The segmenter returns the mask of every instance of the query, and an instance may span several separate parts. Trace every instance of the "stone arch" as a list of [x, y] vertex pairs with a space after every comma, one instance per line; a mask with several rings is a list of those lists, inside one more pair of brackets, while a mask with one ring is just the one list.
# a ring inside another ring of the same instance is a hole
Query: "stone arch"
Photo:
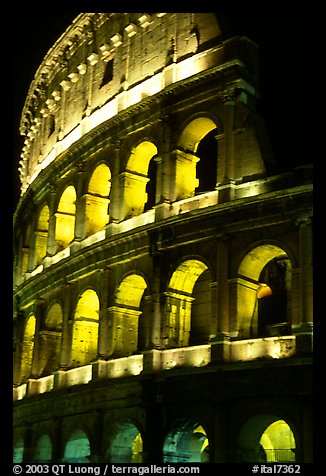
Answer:
[[[166, 296], [166, 333], [165, 337], [168, 347], [178, 347], [187, 346], [191, 343], [200, 343], [207, 342], [210, 334], [210, 305], [211, 301], [209, 284], [210, 282], [210, 273], [208, 267], [202, 260], [195, 258], [188, 258], [181, 262], [173, 272], [169, 281]], [[196, 299], [201, 304], [193, 308], [193, 304]]]
[[136, 425], [132, 422], [117, 423], [109, 446], [108, 455], [111, 463], [143, 463], [143, 442], [141, 433]]
[[[144, 140], [132, 148], [127, 162], [125, 171], [120, 176], [120, 185], [123, 192], [123, 202], [124, 210], [123, 214], [124, 218], [129, 218], [141, 214], [146, 209], [155, 204], [156, 190], [156, 173], [155, 157], [158, 151], [156, 145], [150, 140]], [[149, 184], [151, 181], [151, 187]]]
[[21, 380], [24, 381], [30, 377], [32, 369], [32, 363], [34, 347], [35, 332], [36, 326], [36, 318], [32, 313], [27, 319], [24, 331], [23, 338], [21, 357]]
[[111, 171], [108, 165], [104, 163], [98, 163], [94, 169], [89, 179], [87, 192], [85, 196], [86, 231], [86, 237], [103, 229], [109, 220], [109, 205], [110, 201], [109, 198], [111, 187]]
[[270, 243], [264, 243], [251, 248], [243, 258], [238, 269], [237, 288], [237, 306], [239, 333], [239, 337], [261, 337], [289, 334], [290, 312], [291, 284], [292, 267], [291, 261], [285, 249], [278, 244]]
[[176, 160], [176, 169], [175, 173], [176, 179], [177, 196], [179, 199], [190, 197], [198, 193], [215, 189], [217, 182], [217, 141], [215, 137], [218, 131], [216, 121], [204, 114], [191, 119], [183, 129], [177, 141]]
[[163, 463], [199, 462], [209, 462], [209, 443], [206, 432], [202, 425], [196, 421], [186, 420], [178, 420], [168, 434], [164, 440], [163, 449]]
[[67, 440], [64, 449], [63, 462], [80, 463], [89, 463], [91, 460], [91, 455], [90, 442], [88, 437], [85, 431], [81, 429], [75, 429], [71, 434]]
[[44, 323], [40, 332], [40, 357], [39, 361], [40, 369], [41, 376], [49, 375], [59, 368], [60, 364], [60, 356], [62, 336], [63, 311], [60, 302], [55, 302], [50, 305], [45, 314]]
[[44, 433], [37, 439], [33, 455], [33, 461], [40, 463], [49, 462], [51, 461], [52, 457], [52, 442], [50, 436], [46, 433]]
[[290, 424], [286, 421], [273, 414], [263, 413], [251, 417], [243, 426], [239, 434], [238, 443], [238, 451], [237, 458], [238, 462], [251, 462], [255, 463], [264, 462], [296, 462], [296, 443], [294, 433]]
[[142, 314], [144, 310], [144, 301], [145, 291], [148, 286], [146, 281], [142, 275], [137, 273], [131, 273], [124, 277], [116, 289], [114, 296], [114, 303], [109, 310], [111, 317], [112, 327], [110, 339], [113, 353], [116, 355], [128, 355], [137, 351], [141, 346], [140, 337], [144, 332], [143, 326], [145, 325]]
[[61, 196], [58, 204], [57, 211], [55, 214], [56, 218], [56, 223], [55, 236], [58, 246], [58, 250], [66, 248], [69, 244], [74, 238], [75, 234], [76, 203], [76, 191], [74, 185], [68, 185], [64, 190]]
[[77, 367], [89, 364], [93, 360], [97, 357], [98, 347], [99, 312], [99, 299], [97, 294], [94, 290], [89, 288], [83, 291], [80, 295], [75, 309], [72, 332], [72, 344], [71, 353], [72, 367]]
[[50, 213], [48, 205], [44, 204], [40, 210], [37, 221], [36, 225], [35, 234], [35, 249], [34, 262], [36, 266], [40, 264], [47, 253], [48, 232], [49, 228], [49, 223]]

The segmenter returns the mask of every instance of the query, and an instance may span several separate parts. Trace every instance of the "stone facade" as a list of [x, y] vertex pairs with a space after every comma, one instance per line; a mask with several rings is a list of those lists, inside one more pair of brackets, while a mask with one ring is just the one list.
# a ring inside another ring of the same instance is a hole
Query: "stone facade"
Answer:
[[247, 37], [226, 38], [214, 14], [194, 13], [82, 13], [47, 53], [31, 84], [22, 114], [21, 132], [25, 139], [20, 166], [22, 194], [15, 213], [14, 236], [15, 257], [14, 268], [14, 461], [174, 462], [187, 461], [231, 462], [253, 460], [312, 462], [311, 374], [312, 356], [312, 167], [301, 167], [285, 174], [277, 174], [263, 124], [255, 109], [258, 92], [257, 46]]

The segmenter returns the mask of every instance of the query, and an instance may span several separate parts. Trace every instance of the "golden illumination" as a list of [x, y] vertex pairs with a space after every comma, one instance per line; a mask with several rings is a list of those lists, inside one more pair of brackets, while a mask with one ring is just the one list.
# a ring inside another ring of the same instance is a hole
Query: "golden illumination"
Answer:
[[141, 435], [139, 432], [138, 434], [135, 438], [132, 447], [132, 457], [131, 462], [134, 463], [142, 463], [143, 442], [142, 439]]
[[74, 318], [73, 331], [72, 354], [72, 362], [74, 367], [89, 364], [97, 355], [98, 330], [99, 308], [99, 300], [95, 290], [87, 289], [80, 297], [76, 309]]
[[40, 212], [38, 220], [37, 227], [35, 234], [35, 264], [38, 265], [42, 262], [42, 259], [46, 256], [47, 250], [48, 229], [49, 223], [49, 209], [47, 205], [44, 205]]
[[152, 142], [144, 141], [133, 148], [128, 160], [125, 172], [121, 176], [121, 185], [123, 192], [123, 207], [121, 211], [124, 219], [132, 217], [143, 213], [148, 197], [146, 190], [146, 186], [149, 180], [148, 174], [150, 161], [157, 153], [157, 148]]
[[32, 362], [34, 346], [34, 340], [36, 324], [36, 319], [34, 315], [31, 315], [28, 319], [25, 329], [24, 336], [22, 353], [21, 364], [21, 379], [23, 380], [27, 379], [30, 375], [32, 366]]
[[59, 245], [61, 249], [66, 247], [74, 238], [75, 221], [76, 203], [76, 192], [74, 186], [68, 186], [64, 191], [61, 197], [56, 215], [56, 229], [55, 238]]
[[182, 150], [189, 151], [196, 153], [199, 142], [212, 130], [216, 128], [216, 124], [208, 117], [201, 117], [193, 120], [185, 127], [178, 140], [178, 145]]
[[294, 435], [289, 425], [283, 420], [277, 420], [269, 426], [264, 432], [260, 440], [260, 442], [266, 454], [266, 461], [269, 462], [295, 461], [295, 449], [296, 447]]

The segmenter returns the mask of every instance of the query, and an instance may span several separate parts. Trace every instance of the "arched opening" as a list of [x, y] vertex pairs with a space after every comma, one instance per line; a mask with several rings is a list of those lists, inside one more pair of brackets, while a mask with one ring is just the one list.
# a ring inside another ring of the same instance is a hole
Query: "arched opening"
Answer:
[[201, 159], [197, 162], [196, 173], [198, 181], [198, 185], [196, 189], [196, 193], [206, 192], [215, 190], [217, 182], [217, 169], [218, 147], [218, 143], [216, 139], [217, 129], [215, 128], [206, 134], [203, 138], [199, 143], [197, 149], [196, 155]]
[[91, 455], [89, 439], [84, 431], [80, 429], [75, 430], [69, 438], [65, 446], [64, 453], [63, 461], [73, 463], [89, 463], [91, 459]]
[[[171, 277], [166, 295], [166, 307], [167, 311], [166, 332], [166, 345], [169, 347], [178, 347], [187, 346], [191, 344], [207, 342], [210, 330], [210, 303], [209, 280], [209, 271], [200, 279], [204, 272], [208, 270], [206, 265], [201, 261], [193, 259], [189, 259], [180, 264], [174, 272]], [[194, 301], [197, 301], [194, 308]]]
[[210, 335], [211, 317], [211, 280], [209, 271], [208, 269], [198, 276], [193, 289], [192, 295], [194, 299], [192, 303], [191, 316], [191, 323], [189, 341], [189, 345], [198, 345], [207, 343]]
[[156, 199], [157, 177], [157, 163], [154, 156], [150, 160], [149, 164], [147, 176], [148, 176], [148, 181], [146, 185], [146, 192], [147, 200], [144, 206], [144, 211], [146, 211], [152, 208], [153, 208], [156, 203]]
[[260, 286], [257, 291], [258, 309], [258, 335], [263, 336], [285, 334], [289, 334], [289, 326], [288, 322], [289, 318], [289, 294], [291, 286], [291, 265], [290, 260], [286, 257], [277, 257], [269, 261], [262, 271], [259, 278]]
[[217, 142], [215, 138], [217, 130], [216, 125], [213, 120], [204, 116], [193, 120], [185, 127], [180, 136], [177, 143], [177, 155], [175, 164], [176, 198], [181, 199], [193, 196], [198, 193], [215, 190], [217, 179]]
[[133, 423], [126, 422], [118, 425], [115, 433], [111, 441], [109, 452], [109, 458], [112, 463], [143, 463], [143, 442], [141, 434], [138, 429]]
[[292, 269], [290, 260], [284, 250], [277, 245], [268, 244], [258, 246], [252, 250], [245, 256], [240, 265], [237, 283], [237, 307], [239, 331], [239, 337], [247, 338], [252, 337], [262, 337], [288, 334], [290, 330], [291, 281]]
[[30, 376], [32, 367], [32, 361], [33, 357], [34, 343], [36, 323], [36, 319], [34, 315], [31, 315], [28, 319], [26, 325], [23, 340], [21, 359], [21, 380], [23, 381], [27, 380]]
[[58, 244], [58, 250], [66, 248], [69, 244], [74, 238], [75, 223], [76, 203], [76, 193], [75, 188], [71, 185], [66, 188], [62, 194], [59, 202], [57, 211], [55, 215], [56, 217], [56, 225], [55, 238]]
[[62, 335], [62, 329], [63, 315], [61, 305], [58, 303], [53, 303], [46, 314], [43, 328], [40, 333], [40, 344], [41, 348], [40, 353], [40, 372], [41, 376], [49, 375], [59, 368], [60, 362], [60, 354]]
[[49, 462], [51, 461], [52, 457], [52, 445], [51, 440], [48, 434], [43, 434], [43, 435], [39, 437], [36, 443], [33, 457], [33, 461], [40, 463]]
[[88, 236], [103, 229], [109, 220], [109, 204], [110, 202], [109, 197], [111, 186], [111, 172], [108, 166], [102, 163], [96, 167], [91, 176], [88, 187], [88, 192], [85, 197], [86, 203], [86, 235]]
[[268, 414], [261, 414], [253, 417], [244, 425], [239, 434], [238, 462], [256, 463], [263, 462], [276, 462], [285, 463], [296, 462], [296, 444], [294, 434], [290, 426], [285, 420], [281, 419], [274, 415]]
[[75, 311], [72, 335], [72, 350], [71, 352], [72, 366], [77, 367], [89, 364], [93, 360], [97, 357], [98, 343], [99, 310], [99, 300], [95, 290], [89, 289], [84, 291], [79, 298]]
[[38, 266], [46, 255], [47, 251], [48, 230], [49, 224], [49, 209], [47, 205], [44, 205], [40, 211], [37, 223], [37, 227], [35, 231], [35, 265]]
[[289, 425], [283, 420], [277, 420], [268, 426], [262, 435], [260, 442], [266, 454], [266, 462], [295, 462], [295, 440], [294, 435]]
[[163, 463], [201, 462], [199, 463], [209, 462], [209, 443], [206, 432], [202, 426], [195, 422], [184, 422], [179, 424], [172, 430], [169, 433], [165, 439], [163, 449]]
[[134, 147], [130, 155], [127, 163], [126, 170], [121, 176], [121, 180], [123, 180], [124, 200], [124, 218], [129, 218], [143, 213], [144, 209], [148, 209], [155, 204], [156, 188], [156, 166], [154, 156], [157, 155], [157, 148], [152, 142], [144, 141]]
[[147, 284], [143, 277], [137, 274], [131, 274], [124, 278], [116, 290], [114, 304], [110, 309], [112, 320], [111, 335], [112, 349], [116, 355], [129, 355], [138, 350], [140, 343], [143, 344], [145, 337], [145, 325], [143, 313], [144, 309], [144, 304], [143, 297]]

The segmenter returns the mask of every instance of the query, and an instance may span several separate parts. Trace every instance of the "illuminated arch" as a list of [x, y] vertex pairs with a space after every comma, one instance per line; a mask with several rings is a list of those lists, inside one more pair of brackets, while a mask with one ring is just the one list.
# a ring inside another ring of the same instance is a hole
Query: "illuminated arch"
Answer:
[[33, 353], [34, 347], [34, 343], [36, 324], [36, 319], [34, 315], [30, 315], [28, 319], [26, 325], [23, 340], [22, 352], [21, 357], [21, 377], [22, 381], [23, 381], [30, 377], [32, 366]]
[[71, 186], [67, 186], [61, 196], [55, 216], [56, 216], [56, 225], [55, 238], [59, 246], [59, 250], [67, 247], [70, 242], [74, 239], [75, 227], [76, 199], [76, 192], [74, 186], [70, 185]]
[[282, 333], [288, 333], [289, 319], [289, 298], [291, 286], [291, 263], [286, 251], [279, 246], [274, 244], [266, 244], [257, 246], [247, 253], [241, 262], [239, 267], [237, 285], [237, 307], [239, 331], [239, 337], [260, 337]]
[[138, 274], [130, 274], [123, 279], [116, 290], [114, 298], [114, 304], [110, 309], [112, 324], [110, 341], [111, 339], [112, 351], [117, 355], [128, 355], [139, 349], [140, 343], [139, 339], [143, 332], [142, 326], [143, 322], [141, 317], [143, 310], [143, 299], [147, 284], [144, 278]]
[[97, 357], [98, 341], [99, 311], [99, 300], [96, 292], [91, 289], [87, 289], [80, 296], [75, 310], [72, 334], [72, 351], [71, 355], [73, 367], [83, 366], [88, 364]]
[[[180, 346], [187, 346], [192, 341], [196, 343], [207, 340], [209, 336], [210, 320], [210, 309], [209, 274], [207, 265], [201, 261], [196, 259], [188, 259], [181, 263], [173, 273], [169, 282], [166, 297], [167, 320], [166, 327], [167, 343], [169, 347]], [[197, 299], [206, 304], [202, 308], [196, 307], [196, 312], [192, 312], [193, 302]], [[205, 279], [199, 280], [205, 272]]]
[[295, 462], [296, 444], [294, 434], [289, 424], [284, 420], [272, 414], [259, 414], [251, 418], [241, 429], [238, 442], [238, 462], [252, 462], [256, 463], [263, 462]]
[[183, 130], [179, 138], [177, 143], [180, 148], [186, 151], [189, 151], [195, 154], [197, 151], [198, 146], [201, 140], [210, 132], [217, 127], [215, 122], [209, 117], [202, 116], [192, 120]]
[[110, 444], [109, 454], [110, 462], [115, 463], [143, 463], [143, 442], [141, 434], [136, 425], [130, 422], [126, 422], [118, 424], [115, 432]]
[[[156, 169], [154, 156], [157, 155], [157, 148], [151, 141], [143, 141], [132, 149], [126, 167], [126, 171], [122, 174], [124, 195], [123, 200], [125, 209], [123, 218], [127, 218], [141, 214], [144, 210], [149, 208], [148, 204], [155, 205], [156, 185]], [[151, 186], [149, 184], [150, 180]]]
[[79, 463], [90, 463], [91, 459], [91, 454], [89, 438], [83, 430], [77, 429], [72, 433], [67, 442], [65, 446], [63, 458], [64, 462]]
[[109, 220], [109, 197], [111, 186], [111, 172], [109, 168], [106, 164], [101, 163], [96, 167], [91, 176], [88, 186], [88, 191], [85, 198], [86, 200], [86, 234], [87, 236], [103, 229]]
[[206, 432], [202, 426], [196, 422], [187, 421], [178, 423], [169, 433], [165, 439], [163, 449], [163, 462], [167, 463], [196, 462], [209, 462], [209, 443]]
[[215, 122], [210, 117], [202, 116], [194, 119], [186, 125], [179, 137], [177, 144], [177, 149], [176, 168], [175, 172], [176, 176], [176, 194], [178, 199], [187, 198], [192, 196], [199, 192], [214, 190], [217, 183], [217, 142], [215, 138], [217, 127]]
[[42, 434], [38, 439], [36, 443], [34, 451], [33, 460], [34, 461], [39, 463], [50, 462], [52, 458], [52, 443], [50, 438], [48, 434]]
[[46, 256], [47, 250], [48, 230], [49, 226], [49, 207], [45, 204], [40, 211], [35, 232], [35, 265], [41, 264], [42, 260]]
[[43, 328], [40, 333], [40, 348], [39, 371], [42, 376], [49, 375], [54, 371], [58, 369], [60, 364], [60, 355], [62, 336], [62, 330], [63, 314], [61, 305], [58, 302], [54, 302], [47, 311], [45, 316]]

